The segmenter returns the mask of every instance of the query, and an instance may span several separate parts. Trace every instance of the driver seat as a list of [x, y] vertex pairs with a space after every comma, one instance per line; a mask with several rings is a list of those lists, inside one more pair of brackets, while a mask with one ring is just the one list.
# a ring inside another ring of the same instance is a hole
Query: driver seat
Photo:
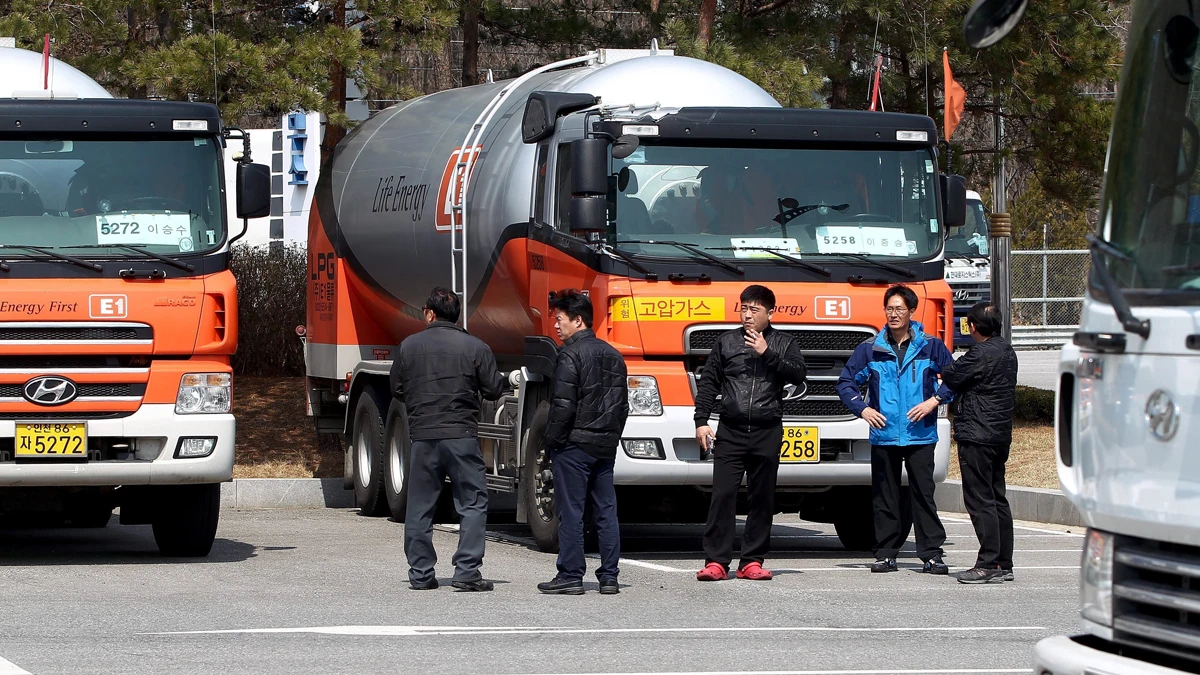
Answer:
[[663, 234], [654, 232], [648, 208], [643, 200], [633, 196], [637, 194], [639, 188], [637, 174], [627, 168], [623, 170], [627, 173], [626, 185], [624, 190], [618, 190], [616, 203], [618, 222], [618, 235]]

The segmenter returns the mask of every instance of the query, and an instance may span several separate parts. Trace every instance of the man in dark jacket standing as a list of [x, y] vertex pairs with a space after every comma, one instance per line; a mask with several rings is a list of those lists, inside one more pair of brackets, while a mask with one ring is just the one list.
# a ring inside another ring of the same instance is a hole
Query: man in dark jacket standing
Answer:
[[584, 510], [586, 501], [591, 500], [593, 518], [599, 542], [601, 563], [596, 572], [601, 594], [618, 594], [620, 539], [613, 474], [617, 448], [628, 416], [627, 368], [621, 354], [592, 331], [593, 308], [589, 297], [575, 290], [565, 290], [556, 294], [549, 305], [563, 346], [558, 353], [544, 445], [550, 452], [559, 527], [558, 573], [552, 581], [538, 584], [538, 589], [545, 594], [579, 595], [584, 593], [582, 581], [586, 569], [584, 549]]
[[1013, 519], [1006, 497], [1005, 466], [1010, 450], [1018, 368], [1017, 356], [1009, 343], [1001, 336], [1002, 318], [998, 308], [990, 302], [981, 302], [971, 308], [967, 320], [975, 345], [954, 363], [943, 370], [943, 382], [956, 392], [958, 398], [953, 425], [962, 477], [964, 502], [980, 543], [980, 550], [974, 567], [956, 575], [960, 582], [969, 584], [994, 583], [1013, 579]]
[[[772, 574], [762, 566], [769, 548], [782, 437], [783, 398], [785, 385], [801, 386], [806, 381], [806, 366], [798, 342], [787, 332], [775, 329], [769, 324], [776, 304], [772, 290], [760, 285], [749, 285], [740, 296], [741, 327], [722, 334], [714, 345], [697, 386], [695, 420], [699, 445], [714, 456], [712, 494], [703, 543], [707, 564], [696, 576], [701, 582], [727, 579], [735, 535], [737, 495], [744, 475], [748, 480], [749, 509], [742, 541], [738, 579], [771, 580]], [[716, 394], [722, 394], [718, 428], [715, 437], [708, 421], [716, 409]]]
[[455, 569], [452, 585], [462, 591], [493, 591], [493, 582], [483, 579], [480, 569], [484, 552], [488, 497], [484, 462], [477, 438], [481, 396], [491, 401], [501, 398], [505, 376], [498, 372], [493, 354], [485, 344], [456, 325], [462, 308], [456, 293], [440, 287], [433, 290], [423, 309], [428, 328], [403, 340], [392, 366], [391, 379], [394, 396], [405, 403], [412, 442], [404, 538], [411, 587], [415, 590], [430, 590], [439, 587], [435, 574], [436, 553], [432, 541], [433, 516], [447, 475], [450, 479], [455, 506], [460, 518], [459, 545], [453, 559]]

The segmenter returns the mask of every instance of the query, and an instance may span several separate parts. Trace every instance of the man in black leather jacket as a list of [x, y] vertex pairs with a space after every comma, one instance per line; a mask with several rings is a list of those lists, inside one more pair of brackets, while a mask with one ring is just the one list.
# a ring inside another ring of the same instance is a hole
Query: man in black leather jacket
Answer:
[[483, 578], [480, 570], [484, 553], [488, 497], [485, 465], [477, 438], [481, 397], [496, 401], [503, 393], [504, 375], [498, 372], [493, 353], [483, 342], [456, 325], [462, 307], [456, 294], [444, 288], [434, 288], [423, 309], [428, 328], [403, 340], [390, 372], [393, 395], [406, 406], [412, 443], [404, 539], [411, 588], [419, 591], [438, 588], [435, 572], [436, 555], [432, 539], [433, 516], [447, 475], [450, 479], [455, 505], [460, 517], [459, 546], [453, 558], [455, 569], [452, 585], [462, 591], [491, 591], [494, 583]]
[[599, 540], [601, 563], [596, 572], [601, 594], [618, 594], [618, 567], [620, 540], [613, 475], [616, 452], [628, 416], [627, 369], [621, 353], [591, 331], [593, 312], [590, 298], [575, 290], [566, 290], [556, 294], [549, 307], [556, 317], [556, 327], [563, 345], [557, 356], [545, 445], [551, 456], [555, 501], [559, 523], [558, 573], [552, 581], [538, 584], [542, 593], [578, 595], [584, 592], [582, 581], [586, 569], [583, 534], [585, 501], [590, 499], [594, 523]]
[[[748, 480], [749, 510], [743, 536], [738, 578], [768, 581], [772, 575], [762, 565], [769, 548], [782, 435], [783, 399], [785, 385], [803, 386], [806, 378], [806, 366], [798, 343], [791, 334], [772, 328], [769, 323], [775, 307], [774, 293], [762, 285], [750, 285], [740, 295], [740, 311], [743, 327], [721, 334], [710, 353], [697, 387], [695, 420], [699, 445], [714, 454], [712, 495], [704, 539], [706, 566], [696, 576], [701, 582], [727, 579], [735, 535], [737, 494], [744, 474]], [[713, 413], [719, 412], [719, 428], [715, 436], [708, 422]], [[715, 399], [719, 392], [722, 396], [718, 412]]]

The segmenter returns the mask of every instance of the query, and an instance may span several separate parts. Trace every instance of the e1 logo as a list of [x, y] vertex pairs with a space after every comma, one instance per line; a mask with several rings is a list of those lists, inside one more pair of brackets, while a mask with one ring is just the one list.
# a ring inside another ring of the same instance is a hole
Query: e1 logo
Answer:
[[312, 280], [320, 280], [323, 273], [326, 279], [333, 280], [335, 275], [335, 263], [336, 260], [334, 252], [324, 253], [319, 252], [314, 255], [313, 270], [311, 276]]
[[842, 321], [846, 321], [850, 320], [850, 313], [851, 301], [849, 297], [841, 296], [819, 296], [814, 298], [815, 318], [819, 320]]
[[126, 295], [89, 295], [89, 314], [91, 318], [126, 318], [128, 313], [128, 301]]

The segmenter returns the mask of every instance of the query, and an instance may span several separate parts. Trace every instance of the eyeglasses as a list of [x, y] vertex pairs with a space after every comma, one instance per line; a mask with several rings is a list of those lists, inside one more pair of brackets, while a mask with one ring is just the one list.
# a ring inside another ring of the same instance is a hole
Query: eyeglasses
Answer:
[[890, 307], [886, 307], [884, 310], [885, 314], [891, 316], [900, 316], [907, 313], [912, 311], [905, 307], [899, 308]]

